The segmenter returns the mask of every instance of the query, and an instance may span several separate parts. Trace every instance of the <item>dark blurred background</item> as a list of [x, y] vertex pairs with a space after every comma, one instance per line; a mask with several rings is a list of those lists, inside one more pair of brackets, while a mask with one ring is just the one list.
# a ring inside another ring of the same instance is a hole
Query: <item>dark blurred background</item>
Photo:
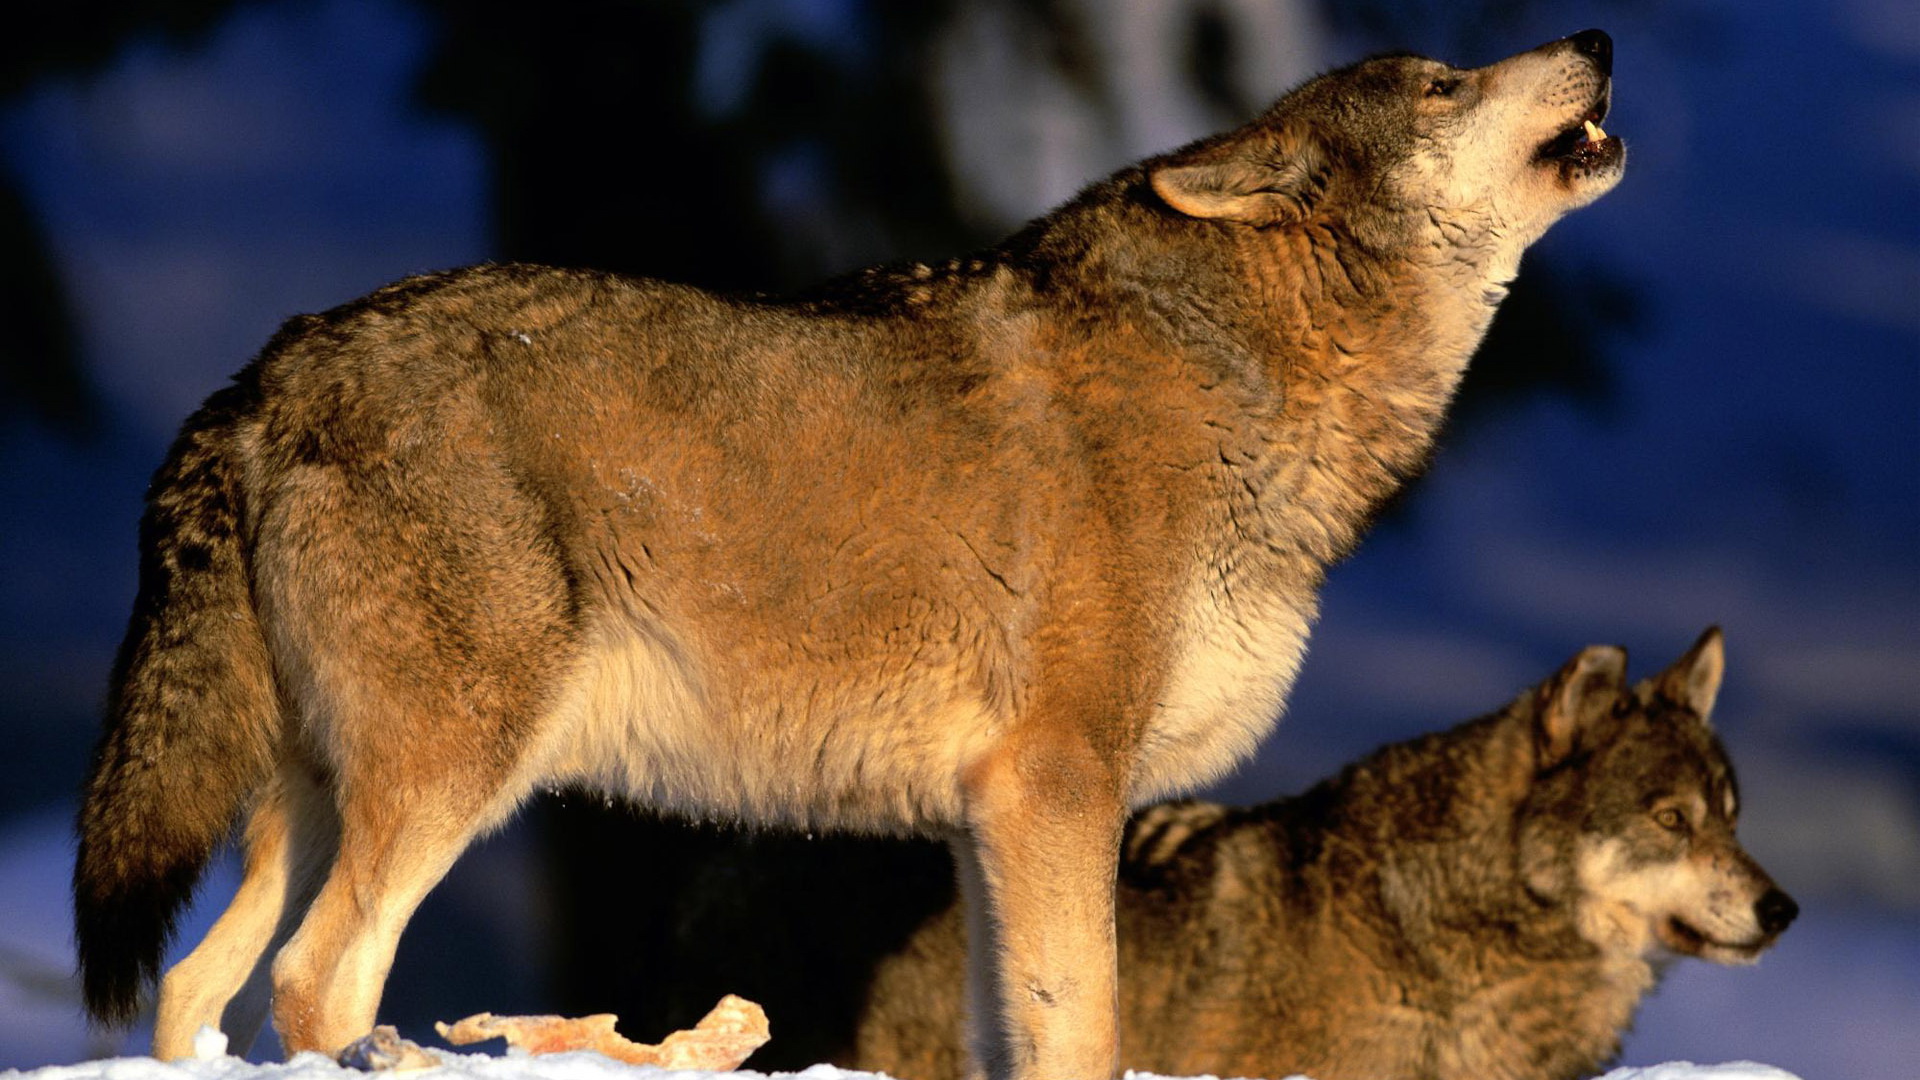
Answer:
[[[1612, 130], [1632, 146], [1627, 180], [1536, 246], [1470, 377], [1433, 471], [1331, 580], [1309, 658], [1280, 733], [1217, 796], [1251, 802], [1301, 787], [1376, 744], [1487, 712], [1589, 642], [1626, 644], [1642, 672], [1672, 660], [1708, 622], [1727, 628], [1730, 666], [1718, 722], [1743, 772], [1746, 841], [1807, 912], [1756, 971], [1680, 964], [1644, 1011], [1625, 1061], [1761, 1059], [1816, 1078], [1907, 1080], [1920, 1060], [1920, 427], [1920, 18], [1909, 1], [1139, 0], [505, 2], [501, 0], [100, 0], [13, 12], [0, 48], [0, 716], [6, 736], [0, 826], [0, 1069], [145, 1046], [88, 1036], [76, 1010], [65, 902], [72, 806], [135, 582], [134, 532], [143, 486], [177, 424], [290, 314], [324, 309], [407, 273], [491, 259], [528, 259], [648, 274], [730, 289], [782, 289], [876, 260], [941, 256], [990, 242], [1115, 166], [1236, 122], [1312, 72], [1390, 47], [1476, 64], [1591, 25], [1612, 31], [1618, 50]], [[716, 836], [640, 822], [623, 810], [579, 799], [548, 801], [469, 854], [409, 928], [383, 1014], [408, 1028], [481, 1010], [646, 1012], [649, 937], [679, 872]], [[215, 868], [182, 941], [194, 941], [233, 886], [231, 860]], [[812, 890], [856, 889], [825, 855]]]

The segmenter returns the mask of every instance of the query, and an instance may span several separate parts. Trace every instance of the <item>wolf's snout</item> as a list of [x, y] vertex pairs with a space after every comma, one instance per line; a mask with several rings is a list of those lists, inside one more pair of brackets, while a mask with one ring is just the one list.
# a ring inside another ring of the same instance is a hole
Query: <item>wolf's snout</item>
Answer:
[[1600, 29], [1588, 29], [1572, 35], [1567, 39], [1579, 52], [1592, 58], [1602, 75], [1611, 76], [1613, 53], [1613, 44], [1610, 35]]
[[1768, 935], [1776, 935], [1784, 931], [1795, 919], [1800, 911], [1797, 903], [1782, 890], [1775, 888], [1764, 894], [1756, 904], [1756, 915], [1762, 931]]

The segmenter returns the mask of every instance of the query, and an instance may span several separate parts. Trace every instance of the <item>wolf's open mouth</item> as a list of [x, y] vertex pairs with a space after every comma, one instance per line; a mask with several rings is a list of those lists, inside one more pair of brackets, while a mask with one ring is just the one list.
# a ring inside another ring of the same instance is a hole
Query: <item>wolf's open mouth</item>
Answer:
[[1580, 120], [1579, 124], [1569, 127], [1541, 145], [1535, 159], [1541, 162], [1591, 169], [1606, 164], [1620, 155], [1623, 145], [1619, 137], [1608, 135], [1599, 125], [1608, 112], [1610, 93], [1603, 93], [1598, 101]]

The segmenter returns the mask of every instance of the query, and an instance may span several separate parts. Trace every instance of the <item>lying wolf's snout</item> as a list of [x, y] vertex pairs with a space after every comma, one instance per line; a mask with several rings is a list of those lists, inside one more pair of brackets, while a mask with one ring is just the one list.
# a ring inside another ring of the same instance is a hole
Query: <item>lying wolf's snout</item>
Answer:
[[1589, 29], [1570, 36], [1567, 40], [1571, 42], [1577, 51], [1592, 58], [1601, 74], [1611, 76], [1613, 54], [1613, 45], [1611, 37], [1604, 31], [1597, 29]]
[[1799, 912], [1798, 904], [1782, 890], [1774, 887], [1761, 897], [1755, 908], [1757, 919], [1763, 932], [1771, 937], [1782, 932], [1795, 920]]

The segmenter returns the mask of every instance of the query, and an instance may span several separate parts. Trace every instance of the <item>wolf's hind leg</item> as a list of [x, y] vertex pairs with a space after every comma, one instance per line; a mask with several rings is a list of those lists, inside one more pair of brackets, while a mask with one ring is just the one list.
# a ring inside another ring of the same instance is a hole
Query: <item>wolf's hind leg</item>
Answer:
[[161, 983], [152, 1053], [163, 1061], [191, 1056], [193, 1037], [202, 1026], [214, 1026], [228, 1035], [230, 1052], [245, 1055], [265, 1020], [269, 987], [265, 976], [273, 955], [297, 926], [333, 852], [335, 826], [331, 808], [297, 768], [286, 765], [260, 798], [245, 829], [242, 880], [230, 904], [199, 945], [168, 972]]
[[339, 792], [340, 830], [337, 856], [297, 930], [272, 962], [273, 1017], [286, 1054], [309, 1050], [331, 1054], [371, 1030], [402, 930], [427, 893], [441, 880], [470, 841], [501, 815], [495, 808], [513, 799], [502, 796], [498, 777], [460, 776], [466, 762], [452, 761], [435, 775], [415, 778], [418, 786], [390, 787], [378, 781], [343, 786]]
[[[526, 766], [578, 661], [581, 590], [557, 538], [564, 531], [495, 455], [474, 449], [491, 445], [485, 404], [457, 394], [435, 406], [433, 436], [354, 443], [344, 460], [301, 471], [281, 501], [262, 514], [255, 562], [260, 602], [304, 745], [323, 768], [340, 828], [336, 856], [305, 917], [272, 964], [273, 1018], [285, 1050], [332, 1053], [370, 1031], [404, 924], [473, 838], [503, 820], [537, 779]], [[385, 399], [362, 402], [378, 415], [410, 410]]]

